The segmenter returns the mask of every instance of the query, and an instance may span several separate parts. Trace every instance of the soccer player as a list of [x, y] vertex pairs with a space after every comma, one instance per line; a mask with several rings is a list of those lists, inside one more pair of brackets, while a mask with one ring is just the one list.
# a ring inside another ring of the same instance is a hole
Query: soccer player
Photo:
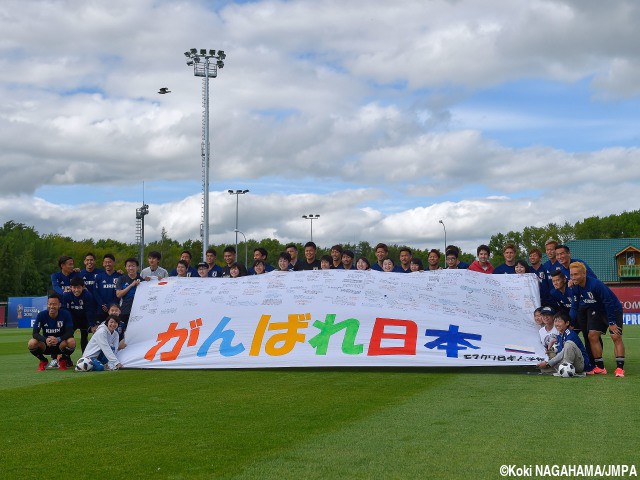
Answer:
[[388, 256], [388, 250], [389, 250], [387, 245], [383, 243], [378, 243], [375, 248], [375, 255], [377, 259], [377, 262], [372, 264], [371, 269], [378, 271], [384, 271], [383, 266], [383, 262]]
[[[181, 253], [180, 261], [181, 259], [187, 263], [187, 269], [189, 277], [193, 276], [197, 276], [197, 270], [193, 267], [191, 267], [192, 255], [189, 250], [184, 250]], [[177, 268], [170, 272], [169, 276], [178, 276]]]
[[557, 338], [557, 353], [554, 358], [538, 363], [538, 367], [544, 372], [556, 371], [556, 366], [563, 362], [568, 362], [574, 365], [576, 373], [584, 373], [591, 374], [592, 368], [589, 357], [582, 342], [576, 333], [569, 328], [570, 320], [569, 316], [562, 312], [555, 314], [554, 326], [558, 332]]
[[290, 243], [285, 247], [285, 251], [289, 254], [291, 258], [290, 263], [292, 266], [292, 270], [301, 270], [303, 265], [303, 261], [298, 258], [298, 250], [296, 244]]
[[579, 262], [584, 264], [586, 269], [586, 273], [587, 277], [598, 278], [588, 265], [584, 261], [577, 259], [571, 258], [569, 247], [565, 245], [558, 245], [555, 250], [556, 258], [558, 265], [558, 269], [562, 271], [566, 278], [569, 279], [568, 286], [571, 287], [572, 283], [570, 280], [570, 264], [575, 262]]
[[84, 280], [79, 276], [71, 279], [71, 291], [63, 293], [62, 302], [62, 307], [71, 314], [73, 326], [73, 332], [79, 329], [81, 333], [81, 348], [83, 351], [88, 342], [88, 333], [90, 326], [93, 326], [94, 320], [94, 300], [91, 294], [85, 288]]
[[139, 264], [138, 259], [131, 257], [125, 260], [125, 267], [127, 274], [122, 276], [117, 280], [116, 287], [116, 295], [120, 302], [121, 312], [119, 320], [124, 323], [121, 338], [122, 342], [124, 340], [134, 298], [137, 287], [143, 280], [137, 271]]
[[607, 374], [602, 357], [601, 335], [609, 330], [611, 340], [613, 341], [616, 364], [615, 377], [624, 377], [625, 348], [622, 338], [623, 311], [621, 303], [609, 287], [599, 280], [588, 276], [584, 263], [576, 262], [570, 264], [570, 272], [572, 283], [572, 288], [574, 295], [570, 313], [571, 317], [582, 329], [585, 324], [588, 330], [588, 337], [594, 359], [595, 367], [592, 373], [599, 374]]
[[331, 269], [343, 269], [342, 257], [344, 252], [343, 246], [339, 244], [335, 244], [337, 245], [332, 246], [330, 251], [331, 261]]
[[557, 240], [549, 239], [545, 242], [545, 251], [548, 258], [547, 262], [544, 263], [542, 267], [544, 269], [549, 289], [553, 288], [551, 277], [551, 273], [560, 267], [556, 259], [556, 255], [555, 250], [558, 244]]
[[118, 303], [118, 299], [116, 295], [116, 283], [120, 275], [115, 269], [115, 258], [113, 254], [108, 253], [103, 256], [103, 264], [104, 272], [101, 272], [96, 278], [96, 287], [94, 292], [94, 296], [97, 306], [95, 324], [97, 325], [106, 319], [109, 304]]
[[[571, 308], [571, 304], [573, 296], [573, 292], [571, 288], [567, 286], [567, 280], [564, 274], [561, 270], [556, 270], [552, 272], [551, 277], [554, 288], [550, 291], [549, 296], [550, 301], [549, 304], [559, 312], [569, 313]], [[577, 328], [577, 324], [572, 324], [572, 328]], [[583, 336], [586, 343], [587, 341], [587, 336]]]
[[355, 255], [353, 251], [349, 250], [344, 250], [342, 256], [342, 268], [346, 270], [355, 270], [356, 266], [354, 265], [354, 261]]
[[402, 247], [399, 252], [399, 263], [397, 271], [401, 273], [411, 273], [411, 268], [410, 264], [412, 256], [411, 250], [407, 247]]
[[437, 270], [441, 269], [440, 264], [440, 254], [439, 250], [435, 249], [431, 249], [427, 258], [428, 270], [432, 271], [433, 270]]
[[79, 275], [84, 281], [84, 286], [91, 296], [91, 311], [89, 321], [90, 326], [96, 323], [96, 315], [98, 308], [95, 298], [95, 291], [97, 287], [96, 281], [99, 274], [104, 270], [96, 268], [96, 258], [94, 254], [89, 252], [85, 256], [83, 261], [85, 268], [80, 271]]
[[223, 258], [225, 263], [225, 267], [223, 267], [222, 272], [222, 277], [229, 278], [231, 275], [230, 271], [232, 266], [236, 263], [236, 249], [232, 246], [227, 246], [223, 251]]
[[74, 270], [74, 261], [72, 257], [66, 256], [61, 256], [58, 260], [59, 271], [51, 275], [51, 279], [53, 290], [56, 293], [60, 296], [65, 292], [70, 292], [70, 280], [78, 274]]
[[222, 268], [216, 264], [217, 254], [216, 250], [210, 247], [205, 254], [206, 262], [208, 266], [208, 276], [213, 278], [217, 278], [222, 276]]
[[[28, 348], [32, 355], [39, 359], [38, 371], [43, 371], [47, 368], [57, 368], [64, 370], [73, 366], [71, 355], [75, 349], [76, 343], [73, 337], [73, 323], [71, 315], [68, 311], [61, 309], [61, 299], [58, 294], [53, 293], [48, 296], [47, 303], [47, 309], [39, 312], [34, 323], [32, 338], [28, 343]], [[46, 355], [51, 355], [51, 362], [47, 363]]]
[[98, 371], [104, 370], [106, 365], [109, 370], [114, 370], [124, 367], [117, 358], [115, 353], [118, 349], [119, 341], [118, 327], [119, 321], [117, 316], [111, 315], [107, 317], [106, 322], [100, 325], [87, 346], [83, 351], [83, 357], [91, 361], [94, 367], [93, 370]]
[[304, 250], [305, 260], [300, 267], [296, 267], [297, 270], [317, 270], [321, 269], [320, 261], [316, 257], [317, 247], [315, 243], [310, 241], [305, 244]]
[[551, 289], [546, 277], [546, 273], [541, 262], [542, 258], [542, 253], [538, 248], [534, 248], [529, 251], [529, 256], [531, 272], [536, 274], [538, 276], [541, 302], [542, 305], [551, 305], [550, 294], [550, 289]]
[[503, 249], [503, 254], [505, 262], [495, 267], [493, 274], [515, 274], [515, 263], [516, 249], [513, 244], [506, 244]]
[[489, 274], [493, 274], [494, 269], [489, 260], [491, 254], [489, 246], [482, 244], [477, 249], [477, 259], [469, 266], [469, 270]]
[[141, 271], [140, 275], [144, 280], [148, 281], [152, 279], [160, 280], [168, 277], [169, 275], [166, 269], [165, 269], [159, 265], [161, 258], [161, 253], [157, 251], [150, 251], [147, 258], [149, 266], [145, 268]]

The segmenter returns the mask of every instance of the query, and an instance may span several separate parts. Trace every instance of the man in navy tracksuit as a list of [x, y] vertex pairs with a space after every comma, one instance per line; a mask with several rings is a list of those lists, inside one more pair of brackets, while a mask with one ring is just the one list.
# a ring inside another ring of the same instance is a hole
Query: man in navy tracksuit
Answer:
[[599, 280], [588, 276], [585, 265], [580, 262], [570, 263], [570, 272], [574, 297], [570, 313], [571, 317], [582, 329], [586, 327], [595, 365], [594, 374], [606, 374], [602, 354], [601, 335], [609, 329], [610, 337], [614, 344], [614, 352], [616, 359], [615, 377], [624, 377], [624, 369], [625, 351], [622, 336], [623, 314], [622, 305], [610, 288]]
[[[47, 309], [38, 313], [34, 324], [32, 336], [28, 343], [28, 348], [32, 355], [40, 360], [38, 370], [44, 371], [47, 367], [65, 370], [73, 365], [70, 357], [76, 346], [73, 336], [73, 322], [69, 312], [61, 308], [61, 300], [59, 294], [53, 293], [48, 296], [47, 303]], [[52, 359], [48, 366], [45, 355], [51, 355]], [[61, 355], [60, 360], [57, 355]]]

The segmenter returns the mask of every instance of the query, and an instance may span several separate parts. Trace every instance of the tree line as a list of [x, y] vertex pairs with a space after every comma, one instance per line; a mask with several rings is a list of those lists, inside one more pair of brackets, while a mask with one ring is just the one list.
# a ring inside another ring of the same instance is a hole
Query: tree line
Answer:
[[[68, 255], [74, 258], [76, 267], [83, 268], [83, 258], [88, 251], [96, 255], [97, 266], [101, 267], [103, 254], [112, 253], [116, 258], [116, 269], [124, 269], [124, 259], [131, 257], [138, 257], [140, 247], [134, 243], [129, 244], [110, 239], [99, 240], [87, 239], [78, 241], [58, 234], [40, 234], [32, 227], [8, 220], [0, 229], [0, 302], [12, 296], [37, 296], [44, 295], [51, 290], [50, 275], [58, 270], [57, 260], [60, 255]], [[575, 239], [630, 238], [640, 237], [640, 209], [600, 218], [596, 216], [587, 218], [572, 225], [567, 222], [561, 225], [550, 223], [543, 227], [526, 227], [521, 231], [500, 232], [492, 235], [488, 243], [492, 251], [492, 264], [497, 265], [503, 262], [502, 249], [505, 244], [512, 243], [516, 248], [518, 258], [528, 259], [528, 252], [533, 248], [540, 248], [544, 255], [544, 243], [551, 237], [562, 243]], [[182, 243], [170, 238], [163, 227], [160, 240], [145, 244], [145, 253], [155, 249], [162, 254], [162, 265], [169, 270], [174, 268], [183, 250], [192, 251], [194, 264], [202, 257], [202, 242], [198, 240], [188, 240]], [[249, 264], [252, 263], [254, 248], [263, 247], [268, 251], [268, 262], [274, 264], [286, 245], [275, 239], [268, 238], [260, 240], [249, 239], [238, 245], [238, 261], [244, 262], [246, 249]], [[344, 248], [375, 261], [374, 246], [363, 240], [356, 244], [343, 244]], [[388, 245], [390, 257], [397, 260], [402, 245]], [[218, 263], [222, 265], [222, 252], [224, 248], [233, 244], [210, 245], [218, 254]], [[413, 255], [426, 261], [429, 251], [411, 248]], [[475, 258], [475, 251], [462, 253], [460, 259], [469, 263]], [[331, 245], [318, 247], [318, 256], [329, 254]], [[303, 258], [303, 243], [297, 243], [301, 258]], [[444, 255], [441, 255], [441, 266], [444, 266]]]

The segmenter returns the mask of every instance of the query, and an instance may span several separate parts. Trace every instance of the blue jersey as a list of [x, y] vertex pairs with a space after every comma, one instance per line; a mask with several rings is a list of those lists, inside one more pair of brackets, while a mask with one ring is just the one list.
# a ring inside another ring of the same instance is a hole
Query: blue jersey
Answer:
[[222, 272], [223, 272], [222, 268], [218, 265], [213, 265], [215, 266], [211, 268], [208, 273], [208, 277], [217, 278], [222, 276]]
[[39, 312], [34, 323], [32, 335], [34, 339], [45, 343], [47, 337], [52, 336], [58, 338], [59, 341], [64, 341], [73, 336], [73, 323], [71, 315], [68, 311], [61, 308], [58, 312], [58, 316], [54, 319], [50, 317], [48, 310], [44, 310]]
[[505, 263], [499, 265], [494, 268], [493, 274], [515, 274], [515, 264], [512, 266], [510, 266]]
[[461, 261], [460, 261], [457, 266], [458, 269], [467, 269], [469, 268], [469, 264], [465, 262]]
[[[596, 278], [598, 278], [597, 277], [590, 267], [583, 261], [578, 259], [570, 259], [570, 263], [577, 262], [579, 262], [585, 265], [586, 269], [586, 273], [587, 277]], [[568, 281], [570, 278], [570, 272], [569, 268], [563, 266], [562, 264], [558, 263], [558, 269], [561, 270], [567, 279]]]
[[95, 302], [92, 295], [87, 290], [83, 290], [80, 296], [76, 297], [72, 292], [66, 292], [62, 298], [62, 307], [69, 312], [75, 325], [80, 325], [85, 321], [92, 327], [95, 307], [94, 308]]
[[104, 306], [108, 306], [112, 303], [119, 303], [116, 294], [116, 285], [117, 279], [121, 276], [118, 272], [114, 271], [111, 275], [106, 272], [103, 272], [98, 275], [96, 279], [96, 287], [94, 292], [94, 296], [98, 308]]
[[[192, 267], [188, 267], [187, 270], [187, 277], [199, 277], [199, 275], [197, 271], [197, 268]], [[170, 277], [177, 277], [178, 275], [177, 270], [175, 267], [169, 274]]]
[[382, 272], [384, 271], [382, 267], [376, 262], [371, 265], [371, 270], [379, 271]]
[[83, 278], [85, 285], [90, 294], [93, 296], [96, 286], [96, 281], [97, 277], [100, 273], [104, 273], [104, 271], [100, 269], [95, 269], [90, 272], [84, 269], [79, 272], [79, 276]]
[[[120, 302], [121, 312], [122, 315], [128, 315], [130, 314], [137, 286], [135, 285], [130, 288], [123, 297], [120, 298]], [[143, 279], [138, 275], [133, 279], [127, 275], [122, 275], [117, 279], [116, 286], [116, 290], [124, 290], [137, 280], [143, 281]]]
[[606, 314], [608, 323], [612, 325], [616, 324], [618, 316], [622, 313], [623, 309], [621, 303], [609, 287], [599, 280], [594, 278], [586, 277], [585, 287], [573, 284], [572, 289], [574, 294], [570, 314], [572, 321], [577, 318], [578, 310], [587, 309], [592, 309], [598, 312]]
[[51, 279], [52, 285], [54, 292], [61, 296], [62, 296], [64, 292], [70, 292], [70, 283], [71, 279], [75, 278], [79, 274], [73, 270], [68, 276], [59, 271], [51, 275]]
[[532, 266], [530, 266], [531, 272], [536, 274], [538, 278], [539, 282], [541, 305], [553, 305], [553, 300], [551, 299], [550, 292], [551, 289], [547, 280], [545, 270], [542, 264], [537, 270]]
[[572, 341], [576, 344], [580, 351], [583, 357], [584, 363], [584, 371], [587, 372], [592, 370], [593, 366], [591, 365], [589, 356], [587, 352], [583, 343], [575, 331], [567, 328], [563, 334], [556, 336], [557, 340], [557, 344], [558, 352], [559, 353], [563, 350], [564, 346], [567, 341]]
[[[554, 288], [553, 286], [552, 279], [551, 275], [554, 271], [559, 269], [560, 265], [557, 261], [552, 263], [549, 259], [541, 266], [544, 270], [549, 289], [550, 290]], [[567, 281], [569, 278], [567, 275]]]
[[[552, 289], [550, 292], [550, 300], [551, 300], [549, 305], [557, 311], [562, 312], [569, 314], [574, 296], [571, 287], [565, 287], [564, 293], [557, 289]], [[572, 327], [574, 325], [572, 320]]]

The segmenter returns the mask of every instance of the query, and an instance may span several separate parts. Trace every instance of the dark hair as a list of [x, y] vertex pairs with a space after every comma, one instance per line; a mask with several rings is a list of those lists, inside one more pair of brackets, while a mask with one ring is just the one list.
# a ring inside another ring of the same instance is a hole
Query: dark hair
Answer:
[[458, 247], [454, 245], [450, 245], [445, 248], [445, 256], [451, 254], [457, 256], [455, 257], [459, 257], [460, 251]]
[[419, 265], [417, 266], [421, 269], [424, 269], [424, 267], [423, 263], [421, 259], [417, 257], [415, 257], [411, 259], [410, 264], [412, 264]]
[[96, 256], [95, 258], [95, 255], [91, 252], [89, 252], [84, 255], [84, 259], [85, 259], [90, 256], [91, 257], [93, 257], [95, 261]]
[[311, 247], [317, 250], [317, 247], [315, 243], [311, 241], [308, 241], [304, 246], [305, 250], [307, 247]]
[[254, 252], [258, 252], [266, 259], [268, 255], [268, 253], [266, 249], [262, 247], [258, 247], [254, 249]]
[[441, 255], [441, 254], [439, 250], [434, 248], [429, 251], [429, 256], [432, 253], [436, 254], [438, 257], [439, 259]]
[[232, 246], [227, 246], [223, 251], [223, 253], [233, 253], [235, 256], [236, 252], [236, 249]]
[[139, 266], [139, 262], [137, 258], [133, 257], [130, 257], [126, 259], [124, 263], [126, 267], [127, 263], [135, 263], [136, 266]]
[[483, 244], [477, 247], [477, 254], [478, 256], [481, 251], [485, 251], [490, 255], [491, 255], [491, 251], [489, 247], [487, 245]]
[[115, 303], [111, 303], [110, 305], [109, 303], [107, 310], [109, 310], [113, 307], [117, 307], [120, 311], [121, 309], [121, 308], [119, 304]]
[[557, 277], [561, 276], [562, 278], [566, 279], [566, 275], [559, 269], [558, 269], [554, 271], [550, 274], [553, 277]]
[[339, 244], [335, 244], [337, 245], [333, 245], [330, 250], [332, 251], [335, 250], [343, 254], [344, 252], [343, 246]]
[[115, 315], [111, 314], [113, 315], [108, 315], [106, 319], [105, 320], [105, 324], [107, 324], [109, 320], [113, 319], [115, 321], [119, 323], [120, 321], [119, 317], [116, 315]]
[[47, 298], [49, 299], [53, 299], [54, 298], [58, 300], [61, 304], [61, 296], [58, 294], [54, 292], [50, 294], [49, 294]]
[[67, 262], [68, 260], [72, 260], [72, 257], [64, 255], [62, 256], [60, 256], [58, 260], [58, 266], [61, 268], [63, 264]]
[[81, 277], [77, 276], [75, 277], [73, 277], [70, 281], [70, 285], [73, 286], [80, 286], [84, 287], [85, 285], [84, 281]]
[[389, 250], [387, 245], [383, 243], [378, 243], [375, 248], [374, 251], [374, 252], [381, 248], [386, 252], [388, 253], [388, 249]]
[[253, 262], [253, 265], [254, 269], [257, 265], [262, 264], [264, 268], [266, 266], [264, 260], [260, 259], [258, 259]]
[[395, 267], [396, 263], [391, 257], [388, 257], [383, 260], [383, 263], [388, 260], [388, 261], [392, 261], [391, 262]]
[[217, 257], [217, 253], [215, 249], [211, 248], [210, 248], [204, 253], [208, 254], [210, 253]]
[[353, 260], [355, 257], [355, 255], [353, 251], [349, 250], [344, 250], [342, 254], [343, 256], [346, 255], [352, 258]]
[[569, 247], [563, 244], [561, 245], [556, 245], [555, 250], [562, 249], [566, 250], [567, 253], [570, 253], [570, 251]]
[[561, 311], [560, 311], [554, 315], [554, 319], [560, 319], [564, 321], [566, 323], [570, 323], [571, 320], [569, 314], [565, 312]]
[[542, 312], [540, 311], [544, 308], [541, 306], [539, 307], [534, 310], [534, 315], [537, 312]]
[[279, 259], [282, 258], [288, 261], [289, 263], [291, 260], [291, 256], [288, 252], [284, 251], [285, 252], [281, 252], [279, 256]]
[[297, 247], [294, 243], [290, 243], [285, 246], [285, 250], [286, 250], [290, 248], [294, 248], [297, 253], [298, 249]]
[[320, 260], [323, 261], [325, 261], [331, 264], [332, 262], [332, 257], [329, 255], [323, 255]]
[[370, 269], [371, 267], [370, 261], [364, 256], [360, 256], [357, 261], [356, 264], [361, 260], [365, 262], [367, 264], [367, 268]]
[[189, 267], [189, 263], [184, 260], [178, 260], [177, 265], [182, 265], [186, 268], [188, 269]]
[[542, 257], [542, 253], [540, 249], [536, 248], [532, 248], [529, 252], [529, 256], [530, 255], [535, 253]]
[[410, 254], [408, 255], [412, 255], [412, 252], [410, 248], [406, 247], [401, 247], [398, 253], [407, 252]]
[[181, 255], [186, 253], [187, 254], [188, 254], [190, 259], [192, 259], [193, 258], [192, 253], [188, 250], [183, 250], [181, 253]]
[[247, 276], [247, 271], [246, 267], [242, 264], [238, 262], [233, 262], [229, 267], [229, 272], [233, 267], [238, 268], [239, 272], [239, 277], [243, 276]]
[[530, 273], [531, 271], [531, 270], [528, 264], [525, 260], [521, 259], [518, 259], [515, 263], [515, 265], [513, 266], [519, 265], [523, 266], [525, 269], [525, 273]]
[[103, 260], [108, 258], [115, 262], [115, 256], [113, 254], [109, 253], [108, 253], [103, 256]]
[[148, 258], [155, 258], [159, 260], [161, 259], [161, 253], [157, 251], [152, 251], [148, 253]]

